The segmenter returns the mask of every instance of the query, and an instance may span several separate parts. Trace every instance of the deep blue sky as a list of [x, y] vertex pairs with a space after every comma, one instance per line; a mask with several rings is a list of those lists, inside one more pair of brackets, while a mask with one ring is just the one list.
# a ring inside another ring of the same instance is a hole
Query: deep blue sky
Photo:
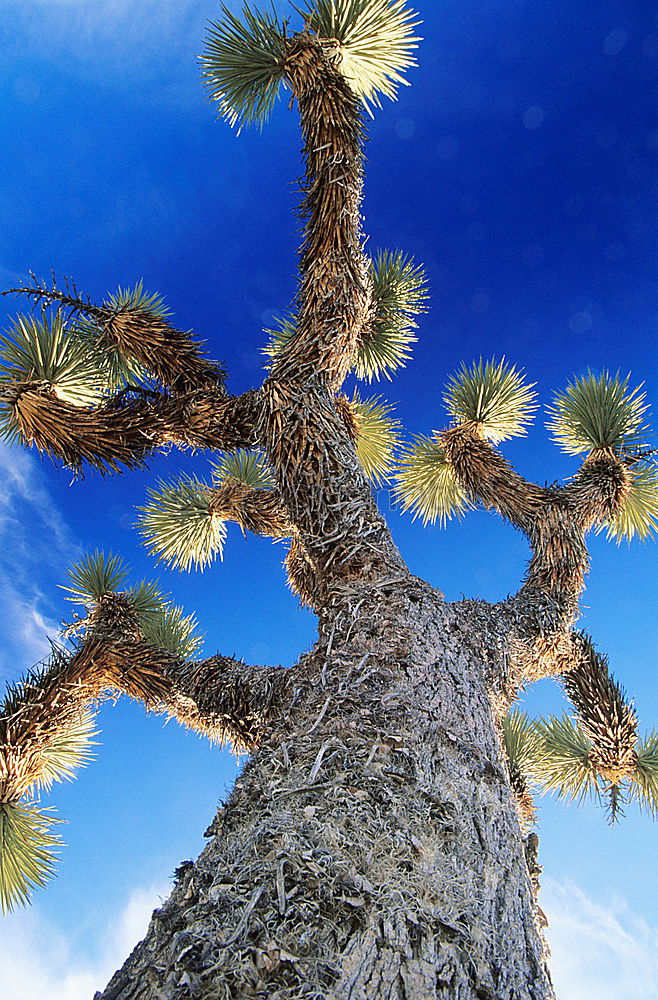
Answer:
[[[388, 103], [370, 125], [365, 208], [369, 247], [401, 248], [426, 264], [432, 296], [411, 364], [394, 383], [375, 387], [394, 403], [409, 434], [443, 426], [441, 393], [446, 378], [462, 361], [502, 353], [537, 382], [542, 402], [589, 366], [632, 373], [658, 407], [655, 339], [657, 314], [658, 14], [649, 3], [436, 2], [423, 2], [419, 64], [396, 104]], [[71, 275], [93, 298], [142, 278], [147, 289], [164, 293], [179, 326], [196, 330], [228, 366], [230, 389], [239, 392], [260, 381], [263, 330], [294, 296], [297, 231], [295, 181], [301, 171], [296, 116], [282, 99], [265, 131], [236, 134], [216, 120], [199, 84], [197, 63], [205, 21], [217, 12], [208, 0], [8, 1], [0, 33], [0, 144], [0, 285], [12, 285], [29, 270]], [[53, 1000], [78, 1000], [67, 969], [100, 968], [108, 921], [123, 910], [130, 893], [160, 887], [180, 860], [199, 852], [202, 832], [236, 769], [231, 757], [124, 701], [103, 709], [97, 759], [74, 784], [57, 788], [51, 800], [68, 823], [60, 877], [38, 895], [31, 918], [11, 917], [7, 941], [52, 934], [63, 971], [47, 988]], [[563, 1000], [576, 1000], [583, 977], [597, 967], [600, 998], [652, 997], [658, 905], [653, 879], [656, 827], [633, 811], [612, 830], [598, 810], [568, 808], [542, 800], [540, 832]], [[19, 453], [3, 453], [2, 546], [0, 572], [7, 596], [0, 670], [13, 679], [41, 653], [44, 635], [68, 614], [60, 591], [67, 561], [98, 545], [123, 552], [138, 577], [157, 573], [131, 527], [149, 482], [183, 468], [203, 474], [206, 460], [174, 453], [153, 460], [149, 473], [71, 483], [69, 474]], [[283, 549], [232, 531], [222, 562], [201, 576], [159, 571], [160, 580], [203, 622], [208, 653], [218, 649], [253, 662], [291, 664], [314, 640], [314, 621], [288, 594], [280, 567]], [[636, 701], [644, 729], [658, 721], [654, 658], [658, 630], [655, 546], [617, 546], [596, 537], [583, 621]], [[457, 599], [462, 593], [496, 599], [517, 588], [527, 554], [522, 538], [481, 511], [441, 532], [389, 511], [393, 531], [412, 569]], [[541, 482], [569, 475], [576, 466], [549, 442], [541, 417], [527, 439], [512, 441], [504, 450], [524, 474]], [[0, 966], [13, 983], [28, 982], [29, 949], [22, 967], [7, 947]], [[547, 685], [527, 698], [529, 707], [560, 707], [556, 690]], [[633, 985], [618, 971], [635, 968]]]

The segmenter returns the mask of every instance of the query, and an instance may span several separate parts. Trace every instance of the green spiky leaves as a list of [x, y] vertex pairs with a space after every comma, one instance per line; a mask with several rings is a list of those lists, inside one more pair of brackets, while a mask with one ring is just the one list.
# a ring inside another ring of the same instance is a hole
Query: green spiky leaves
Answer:
[[617, 515], [605, 524], [607, 537], [620, 543], [624, 540], [630, 542], [635, 536], [641, 541], [645, 541], [655, 536], [658, 531], [658, 470], [654, 464], [643, 463], [630, 467], [627, 491]]
[[414, 519], [421, 516], [423, 524], [438, 522], [442, 526], [454, 516], [463, 517], [473, 506], [458, 482], [452, 467], [447, 461], [444, 448], [437, 436], [429, 437], [420, 435], [412, 442], [401, 456], [395, 489], [395, 496], [400, 502], [403, 511], [412, 510]]
[[525, 713], [517, 711], [511, 711], [502, 719], [502, 728], [503, 740], [511, 772], [525, 775], [532, 773], [541, 754], [541, 744], [536, 725]]
[[339, 68], [352, 90], [364, 103], [368, 109], [373, 105], [380, 106], [380, 97], [396, 98], [398, 85], [406, 82], [403, 73], [416, 64], [412, 54], [420, 39], [413, 33], [419, 22], [416, 14], [407, 8], [403, 0], [307, 0], [308, 26], [322, 38], [334, 39], [339, 43], [341, 56]]
[[652, 731], [645, 739], [638, 742], [637, 752], [638, 756], [636, 773], [630, 789], [630, 800], [635, 801], [645, 810], [655, 817], [658, 816], [658, 732]]
[[504, 358], [500, 362], [492, 361], [473, 363], [470, 367], [463, 364], [458, 372], [450, 378], [444, 394], [444, 401], [448, 412], [455, 423], [474, 423], [479, 425], [485, 438], [494, 444], [515, 436], [525, 435], [527, 426], [532, 421], [536, 408], [536, 394], [532, 391], [533, 387], [525, 382], [523, 374], [507, 363]]
[[39, 754], [38, 772], [34, 782], [35, 788], [49, 790], [53, 783], [72, 779], [77, 769], [88, 764], [92, 758], [93, 737], [97, 734], [94, 725], [95, 718], [92, 710], [85, 710], [67, 726], [58, 729], [51, 735]]
[[581, 378], [575, 378], [563, 392], [556, 394], [552, 406], [548, 408], [550, 416], [547, 426], [552, 433], [553, 439], [563, 451], [571, 455], [601, 451], [609, 451], [620, 455], [642, 445], [647, 428], [644, 419], [648, 409], [641, 386], [629, 390], [629, 376], [622, 379], [619, 373], [612, 375], [604, 370], [599, 376], [590, 371]]
[[68, 574], [71, 584], [64, 588], [71, 596], [67, 599], [87, 605], [94, 604], [108, 594], [115, 593], [120, 590], [127, 577], [127, 572], [120, 557], [97, 550], [87, 555], [69, 569]]
[[579, 719], [568, 716], [531, 720], [523, 713], [511, 712], [503, 721], [503, 736], [510, 764], [510, 774], [514, 786], [523, 789], [517, 778], [527, 779], [542, 792], [555, 792], [559, 798], [578, 803], [588, 799], [604, 803], [611, 823], [622, 815], [625, 802], [634, 802], [654, 816], [658, 815], [658, 733], [654, 732], [636, 742], [634, 755], [623, 754], [618, 767], [602, 765], [606, 749], [599, 744], [595, 732], [588, 733]]
[[148, 643], [160, 649], [164, 649], [183, 659], [192, 659], [203, 644], [203, 638], [199, 633], [197, 620], [193, 614], [185, 616], [181, 607], [175, 606], [166, 606], [159, 615], [149, 617], [143, 621], [141, 630], [144, 637]]
[[[119, 597], [121, 606], [129, 609], [142, 635], [150, 644], [166, 650], [184, 659], [192, 657], [202, 642], [194, 615], [185, 616], [182, 609], [172, 604], [168, 596], [164, 595], [156, 583], [149, 581], [142, 581], [137, 585], [125, 587], [128, 572], [119, 557], [98, 551], [86, 556], [69, 570], [71, 585], [65, 588], [70, 595], [67, 599], [84, 605], [91, 616], [89, 620], [94, 625], [99, 617], [93, 611], [108, 598]], [[113, 622], [118, 623], [115, 608]]]
[[[220, 19], [210, 23], [204, 52], [201, 58], [202, 75], [211, 99], [217, 103], [220, 115], [233, 125], [263, 124], [269, 119], [285, 75], [289, 43], [285, 24], [279, 21], [275, 12], [258, 11], [245, 4], [239, 18], [222, 3]], [[419, 40], [413, 33], [418, 21], [402, 0], [307, 0], [306, 29], [321, 38], [335, 42], [339, 47], [338, 69], [354, 92], [369, 110], [372, 105], [379, 106], [382, 95], [395, 100], [399, 83], [407, 83], [403, 74], [416, 63], [412, 54]]]
[[351, 404], [357, 430], [356, 447], [357, 456], [365, 474], [374, 486], [381, 486], [390, 476], [394, 466], [394, 457], [399, 434], [400, 422], [391, 415], [393, 408], [376, 396], [362, 401], [356, 393]]
[[219, 462], [213, 463], [213, 481], [218, 485], [228, 480], [258, 489], [268, 489], [274, 485], [274, 481], [262, 455], [258, 452], [245, 449], [239, 449], [233, 452], [225, 454]]
[[150, 552], [171, 567], [188, 570], [194, 567], [202, 570], [211, 563], [217, 555], [221, 556], [226, 535], [226, 522], [213, 511], [210, 489], [198, 479], [185, 475], [172, 484], [160, 481], [157, 488], [149, 490], [150, 503], [141, 509], [140, 528]]
[[7, 334], [0, 338], [0, 384], [39, 382], [48, 384], [58, 398], [77, 406], [87, 406], [98, 402], [103, 392], [105, 381], [103, 372], [99, 370], [97, 357], [85, 342], [72, 334], [66, 323], [62, 311], [56, 310], [51, 313], [44, 311], [39, 318], [21, 315], [16, 318]]
[[384, 377], [390, 379], [392, 373], [405, 365], [411, 355], [411, 346], [417, 339], [414, 332], [417, 326], [414, 317], [426, 310], [427, 288], [423, 269], [399, 251], [383, 251], [378, 253], [371, 265], [373, 299], [375, 310], [372, 325], [364, 334], [355, 357], [354, 372], [358, 378], [370, 381]]
[[17, 906], [29, 903], [30, 893], [34, 888], [43, 887], [54, 873], [56, 862], [54, 851], [61, 845], [59, 838], [51, 831], [56, 820], [46, 812], [39, 810], [32, 804], [23, 804], [16, 802], [0, 802], [0, 904], [3, 914], [10, 912]]
[[280, 317], [274, 317], [274, 323], [276, 324], [274, 328], [266, 328], [264, 332], [268, 334], [269, 340], [267, 344], [262, 349], [270, 363], [274, 361], [294, 335], [296, 331], [297, 319], [297, 315], [293, 313]]
[[261, 126], [267, 121], [276, 101], [285, 70], [286, 45], [283, 28], [275, 14], [256, 12], [247, 5], [243, 7], [241, 20], [222, 4], [221, 19], [210, 24], [204, 53], [201, 60], [203, 78], [208, 88], [210, 98], [218, 105], [219, 113], [231, 126], [257, 124]]
[[171, 315], [171, 311], [166, 304], [164, 298], [158, 293], [150, 293], [144, 290], [141, 278], [132, 288], [119, 286], [116, 292], [108, 296], [103, 305], [105, 309], [115, 312], [128, 311], [146, 313], [153, 318], [167, 320]]
[[590, 797], [599, 798], [599, 788], [597, 771], [591, 759], [592, 743], [575, 720], [565, 714], [559, 718], [552, 716], [545, 720], [539, 720], [535, 724], [538, 737], [541, 742], [541, 753], [535, 763], [532, 772], [544, 790], [557, 792], [558, 796], [577, 801]]

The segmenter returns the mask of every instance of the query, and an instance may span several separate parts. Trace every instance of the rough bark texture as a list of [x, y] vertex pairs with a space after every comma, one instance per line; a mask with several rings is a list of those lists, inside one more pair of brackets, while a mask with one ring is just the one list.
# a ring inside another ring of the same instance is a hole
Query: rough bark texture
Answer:
[[428, 585], [409, 577], [372, 587], [343, 588], [332, 602], [331, 626], [323, 628], [317, 648], [290, 671], [291, 699], [286, 715], [277, 719], [246, 766], [230, 798], [207, 831], [209, 843], [196, 862], [183, 866], [171, 898], [155, 913], [147, 935], [101, 995], [103, 1000], [170, 1000], [237, 997], [431, 1000], [538, 1000], [552, 997], [521, 825], [502, 756], [486, 681], [491, 665], [483, 660], [475, 614], [471, 605], [446, 605]]

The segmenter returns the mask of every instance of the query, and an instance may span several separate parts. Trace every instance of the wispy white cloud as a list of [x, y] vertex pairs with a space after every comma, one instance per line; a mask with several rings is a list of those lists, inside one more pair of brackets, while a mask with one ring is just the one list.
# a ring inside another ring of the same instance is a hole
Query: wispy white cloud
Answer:
[[[3, 12], [12, 21], [12, 34], [19, 40], [22, 54], [39, 53], [50, 59], [65, 59], [68, 65], [73, 64], [78, 77], [102, 79], [104, 86], [122, 88], [138, 79], [148, 87], [149, 80], [174, 97], [180, 85], [180, 67], [182, 60], [190, 67], [189, 80], [197, 85], [193, 60], [201, 47], [207, 20], [218, 16], [219, 5], [211, 0], [7, 0]], [[229, 0], [227, 6], [237, 12], [243, 6], [239, 0]]]
[[169, 892], [166, 886], [133, 889], [120, 912], [109, 915], [102, 936], [102, 944], [93, 960], [78, 954], [60, 933], [46, 920], [37, 907], [17, 912], [4, 920], [0, 942], [0, 980], [4, 996], [13, 1000], [36, 1000], [41, 997], [50, 1000], [90, 1000], [96, 990], [102, 989], [136, 944], [145, 934], [152, 911]]
[[614, 899], [604, 904], [593, 899], [575, 884], [559, 882], [546, 878], [542, 892], [541, 904], [549, 920], [547, 935], [552, 954], [550, 965], [557, 996], [561, 1000], [583, 1000], [588, 997], [595, 997], [599, 1000], [655, 1000], [658, 996], [658, 930], [637, 914], [621, 899]]
[[43, 473], [35, 459], [27, 453], [0, 444], [0, 588], [3, 600], [0, 622], [0, 680], [14, 680], [28, 667], [43, 658], [49, 651], [48, 637], [56, 638], [59, 624], [52, 618], [53, 600], [43, 589], [54, 576], [60, 578], [64, 567], [77, 553], [78, 547], [47, 489]]

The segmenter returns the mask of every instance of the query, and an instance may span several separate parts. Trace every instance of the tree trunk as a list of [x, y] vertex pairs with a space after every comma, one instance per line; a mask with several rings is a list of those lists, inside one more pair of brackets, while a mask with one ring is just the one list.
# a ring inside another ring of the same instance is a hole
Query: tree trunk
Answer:
[[230, 798], [207, 832], [210, 841], [195, 864], [182, 867], [170, 899], [154, 913], [147, 935], [97, 1000], [182, 1000], [186, 998], [331, 998], [335, 1000], [543, 1000], [553, 997], [517, 809], [502, 756], [487, 685], [488, 670], [495, 655], [482, 638], [484, 605], [444, 603], [440, 594], [416, 578], [400, 577], [374, 585], [347, 585], [335, 592], [315, 649], [289, 672], [292, 695], [287, 708], [245, 767]]

